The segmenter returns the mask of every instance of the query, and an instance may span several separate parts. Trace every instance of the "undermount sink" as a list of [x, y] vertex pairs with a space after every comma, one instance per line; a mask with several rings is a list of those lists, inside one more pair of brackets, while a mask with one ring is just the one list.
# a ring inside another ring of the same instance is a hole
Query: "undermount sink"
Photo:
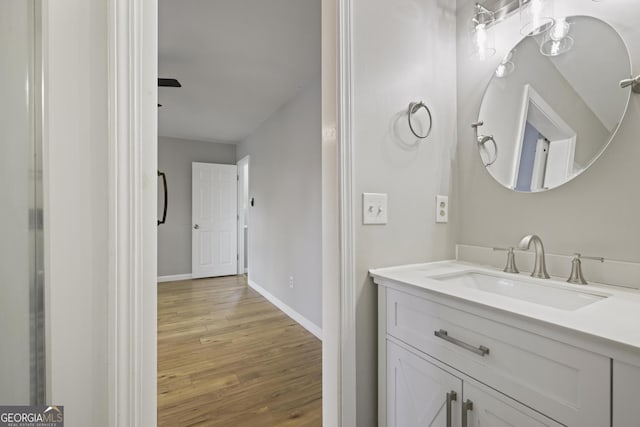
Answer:
[[470, 271], [431, 278], [433, 279], [455, 285], [478, 290], [545, 306], [568, 311], [579, 309], [607, 298], [607, 296], [573, 290], [557, 288], [561, 285], [538, 283], [532, 279], [510, 278], [478, 272]]

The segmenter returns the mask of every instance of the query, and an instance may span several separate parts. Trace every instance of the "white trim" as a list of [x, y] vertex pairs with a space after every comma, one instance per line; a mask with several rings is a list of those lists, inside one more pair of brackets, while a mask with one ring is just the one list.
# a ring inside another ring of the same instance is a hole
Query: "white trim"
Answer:
[[107, 405], [109, 426], [151, 427], [156, 425], [157, 411], [157, 357], [156, 323], [157, 319], [156, 260], [157, 256], [156, 225], [156, 187], [148, 184], [155, 181], [157, 165], [157, 95], [157, 0], [110, 0], [108, 4], [108, 96], [109, 100], [108, 159], [109, 167], [108, 186], [109, 267], [108, 274], [108, 378]]
[[187, 273], [189, 274], [170, 275], [164, 276], [158, 276], [157, 281], [158, 283], [171, 282], [178, 281], [191, 280], [193, 277], [191, 273]]
[[248, 285], [279, 309], [319, 339], [322, 340], [322, 329], [316, 325], [311, 321], [280, 300], [265, 289], [250, 279], [248, 281]]
[[340, 300], [340, 382], [341, 394], [340, 410], [341, 427], [356, 426], [356, 320], [355, 239], [355, 218], [352, 147], [352, 47], [352, 0], [339, 0], [338, 15], [338, 88], [339, 184], [340, 236]]
[[[571, 176], [573, 165], [573, 155], [575, 151], [575, 146], [577, 134], [549, 104], [544, 99], [530, 84], [525, 84], [524, 86], [517, 132], [516, 147], [514, 151], [514, 163], [512, 182], [512, 188], [516, 189], [519, 172], [521, 158], [526, 127], [529, 115], [529, 106], [532, 104], [562, 133], [566, 135], [567, 140], [572, 150], [571, 161], [567, 161], [566, 170], [567, 179]], [[532, 123], [540, 132], [544, 132], [545, 136], [554, 141], [558, 141], [557, 138], [552, 138], [550, 134], [537, 123]]]
[[[154, 190], [155, 175], [144, 175], [142, 169], [156, 162], [156, 153], [148, 148], [157, 142], [152, 136], [157, 130], [156, 88], [157, 66], [157, 0], [108, 0], [109, 62], [109, 217], [110, 238], [109, 287], [108, 293], [109, 345], [107, 359], [109, 370], [108, 396], [109, 426], [150, 427], [156, 425], [156, 368], [155, 321], [149, 313], [156, 308], [156, 272], [149, 273], [149, 264], [155, 269], [156, 237], [147, 233], [148, 227], [155, 227], [155, 203], [135, 198], [145, 183], [147, 191]], [[326, 427], [348, 427], [356, 425], [355, 326], [355, 251], [351, 131], [351, 4], [351, 0], [331, 0], [337, 9], [337, 46], [338, 151], [336, 158], [338, 165], [339, 232], [339, 280], [333, 281], [339, 301], [322, 301], [328, 311], [332, 307], [339, 311], [339, 326], [325, 332], [337, 342], [330, 350], [323, 346], [323, 354], [334, 353], [340, 356], [338, 366], [327, 368], [323, 359], [323, 371], [337, 380], [340, 386], [339, 392], [322, 396], [325, 401], [336, 400], [339, 410], [339, 423], [325, 422]], [[141, 211], [151, 206], [150, 219], [146, 224]]]

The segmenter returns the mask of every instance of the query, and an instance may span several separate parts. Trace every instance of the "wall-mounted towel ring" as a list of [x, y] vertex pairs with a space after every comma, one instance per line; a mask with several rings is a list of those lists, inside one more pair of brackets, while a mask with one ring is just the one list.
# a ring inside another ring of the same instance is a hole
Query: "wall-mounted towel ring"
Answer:
[[[430, 110], [424, 102], [420, 101], [421, 102], [410, 102], [408, 109], [408, 123], [411, 131], [416, 137], [420, 139], [424, 139], [428, 137], [431, 132], [432, 128], [432, 115]], [[417, 133], [413, 126], [412, 120], [412, 116], [417, 113], [420, 109], [424, 109], [428, 116], [429, 122], [429, 126], [427, 131], [423, 136]]]
[[496, 142], [493, 136], [482, 135], [478, 135], [478, 127], [482, 127], [484, 123], [483, 121], [479, 121], [471, 124], [471, 126], [474, 130], [475, 139], [479, 149], [483, 148], [487, 142], [491, 142], [494, 147], [494, 156], [492, 160], [484, 164], [486, 167], [490, 166], [496, 162], [498, 155], [498, 147]]
[[494, 147], [494, 155], [493, 160], [489, 161], [490, 162], [485, 163], [485, 167], [487, 167], [495, 163], [497, 159], [498, 155], [498, 147], [496, 142], [493, 136], [488, 136], [482, 135], [478, 137], [478, 145], [482, 147], [488, 142], [491, 141]]

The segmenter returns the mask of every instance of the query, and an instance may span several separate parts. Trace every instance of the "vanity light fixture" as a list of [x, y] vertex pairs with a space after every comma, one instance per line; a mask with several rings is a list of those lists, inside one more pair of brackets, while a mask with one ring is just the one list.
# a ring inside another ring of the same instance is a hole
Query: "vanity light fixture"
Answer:
[[495, 21], [494, 14], [489, 10], [477, 2], [475, 8], [475, 13], [472, 19], [473, 52], [472, 56], [477, 58], [482, 61], [494, 55], [496, 51], [494, 45], [493, 32], [489, 32], [489, 28]]
[[521, 30], [525, 35], [536, 35], [544, 32], [551, 28], [554, 22], [553, 17], [553, 0], [483, 0], [474, 4], [474, 13], [471, 19], [473, 43], [473, 57], [483, 60], [495, 55], [493, 33], [488, 29], [520, 10]]
[[558, 56], [569, 51], [573, 46], [574, 42], [573, 38], [569, 36], [569, 33], [571, 25], [565, 18], [558, 18], [555, 22], [552, 28], [545, 34], [540, 47], [540, 52], [546, 56]]

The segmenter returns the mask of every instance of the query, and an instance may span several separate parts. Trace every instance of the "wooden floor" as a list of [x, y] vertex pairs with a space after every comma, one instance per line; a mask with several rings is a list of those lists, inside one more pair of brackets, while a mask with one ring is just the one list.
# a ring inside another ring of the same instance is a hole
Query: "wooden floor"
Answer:
[[291, 319], [246, 285], [246, 278], [242, 276], [194, 280], [158, 284], [158, 426], [192, 426], [257, 427], [264, 426], [321, 426], [321, 342]]

